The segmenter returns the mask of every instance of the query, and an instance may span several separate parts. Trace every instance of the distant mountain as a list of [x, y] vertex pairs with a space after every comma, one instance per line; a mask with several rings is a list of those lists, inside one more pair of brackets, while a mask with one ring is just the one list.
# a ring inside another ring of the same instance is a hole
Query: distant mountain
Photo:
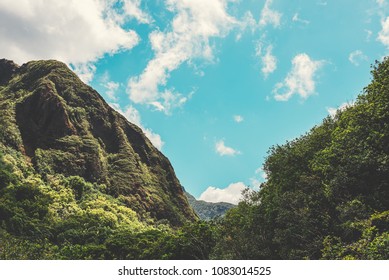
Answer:
[[[136, 212], [141, 219], [167, 220], [171, 225], [180, 225], [188, 221], [193, 221], [197, 219], [186, 198], [182, 188], [168, 159], [150, 143], [140, 128], [129, 122], [125, 118], [110, 107], [96, 91], [84, 83], [63, 63], [56, 61], [33, 61], [19, 66], [11, 61], [3, 59], [0, 62], [0, 151], [14, 172], [18, 171], [21, 179], [28, 178], [29, 174], [38, 176], [52, 187], [54, 178], [65, 178], [76, 176], [96, 186], [102, 193], [120, 201], [122, 205]], [[79, 190], [78, 196], [82, 196], [82, 190]]]
[[211, 220], [211, 219], [223, 216], [226, 212], [228, 210], [236, 206], [232, 204], [224, 202], [213, 203], [200, 200], [198, 200], [193, 196], [189, 193], [185, 191], [185, 195], [187, 196], [189, 203], [192, 207], [198, 216], [203, 220]]

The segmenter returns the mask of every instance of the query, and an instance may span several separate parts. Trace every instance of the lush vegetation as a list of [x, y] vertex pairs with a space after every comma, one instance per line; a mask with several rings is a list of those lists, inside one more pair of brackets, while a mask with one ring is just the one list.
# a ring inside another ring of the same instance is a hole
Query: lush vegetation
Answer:
[[181, 225], [188, 221], [194, 221], [196, 217], [189, 205], [179, 182], [169, 161], [155, 148], [138, 127], [130, 123], [107, 104], [97, 92], [85, 84], [62, 63], [55, 61], [33, 61], [19, 67], [10, 61], [0, 59], [0, 108], [1, 112], [0, 125], [0, 136], [1, 150], [5, 155], [18, 153], [19, 162], [30, 162], [35, 174], [40, 176], [47, 184], [50, 176], [62, 175], [66, 177], [78, 176], [93, 184], [104, 185], [104, 193], [117, 199], [133, 210], [144, 219], [151, 218], [159, 220], [167, 219], [172, 226]]
[[[68, 133], [56, 138], [56, 145], [50, 146], [50, 140], [44, 145], [26, 141], [26, 130], [19, 129], [17, 104], [25, 102], [29, 87], [20, 87], [20, 81], [13, 81], [13, 87], [24, 89], [12, 91], [13, 99], [6, 97], [11, 93], [9, 85], [0, 87], [2, 115], [0, 119], [0, 250], [0, 259], [267, 259], [389, 259], [389, 60], [385, 59], [372, 69], [373, 79], [353, 105], [337, 113], [334, 118], [328, 117], [306, 134], [281, 146], [272, 146], [264, 166], [268, 179], [257, 192], [247, 191], [238, 206], [227, 211], [224, 217], [207, 222], [194, 220], [187, 210], [172, 219], [166, 213], [178, 211], [180, 203], [173, 190], [165, 186], [167, 182], [176, 180], [162, 171], [172, 167], [153, 150], [151, 156], [144, 152], [151, 147], [141, 147], [138, 141], [128, 146], [128, 139], [139, 137], [134, 133], [120, 140], [125, 134], [117, 133], [119, 148], [127, 151], [135, 160], [118, 151], [101, 130], [73, 128], [88, 133]], [[79, 122], [90, 120], [81, 128], [96, 122], [93, 127], [98, 127], [98, 120], [89, 116], [93, 113], [72, 105], [74, 117]], [[162, 178], [162, 191], [156, 188], [157, 178]], [[174, 223], [186, 215], [187, 223]], [[117, 129], [123, 131], [127, 126], [119, 125]], [[73, 119], [65, 129], [72, 129]], [[21, 79], [27, 84], [32, 82]]]
[[215, 242], [214, 233], [209, 225], [204, 222], [187, 223], [179, 228], [172, 228], [167, 221], [158, 221], [154, 219], [140, 220], [137, 214], [118, 199], [104, 193], [106, 185], [92, 184], [77, 176], [66, 177], [62, 175], [48, 176], [45, 180], [35, 173], [31, 166], [23, 165], [18, 155], [0, 154], [0, 259], [208, 259]]
[[216, 247], [217, 257], [226, 258], [297, 259], [389, 259], [389, 253], [389, 60], [386, 60], [372, 69], [373, 80], [351, 107], [337, 113], [335, 118], [328, 117], [318, 126], [305, 135], [284, 145], [271, 148], [264, 166], [269, 179], [261, 187], [260, 192], [246, 193], [246, 198], [237, 208], [230, 210], [220, 224], [220, 241]]

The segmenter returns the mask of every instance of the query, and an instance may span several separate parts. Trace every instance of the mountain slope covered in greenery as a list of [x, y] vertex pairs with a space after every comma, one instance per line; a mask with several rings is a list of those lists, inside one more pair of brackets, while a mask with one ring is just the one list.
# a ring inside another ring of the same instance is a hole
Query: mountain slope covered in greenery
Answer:
[[207, 236], [207, 230], [188, 235], [189, 227], [192, 233], [203, 226], [190, 206], [180, 184], [168, 159], [152, 145], [140, 129], [108, 106], [97, 92], [80, 81], [78, 77], [62, 63], [57, 61], [35, 61], [19, 66], [3, 58], [0, 63], [0, 259], [62, 259], [110, 259], [123, 258], [127, 259], [206, 258], [208, 248], [196, 245], [196, 250], [191, 247], [191, 240], [201, 240], [201, 235]]
[[65, 176], [80, 176], [89, 182], [104, 185], [107, 193], [120, 200], [137, 213], [148, 215], [159, 220], [164, 219], [176, 225], [195, 218], [172, 167], [167, 159], [155, 148], [138, 127], [128, 122], [125, 118], [109, 107], [96, 91], [81, 82], [77, 76], [62, 63], [55, 61], [34, 61], [19, 67], [9, 61], [1, 60], [1, 93], [0, 97], [2, 116], [0, 123], [0, 141], [3, 148], [20, 154], [20, 159], [32, 164], [32, 168], [45, 179], [52, 175], [61, 174]]

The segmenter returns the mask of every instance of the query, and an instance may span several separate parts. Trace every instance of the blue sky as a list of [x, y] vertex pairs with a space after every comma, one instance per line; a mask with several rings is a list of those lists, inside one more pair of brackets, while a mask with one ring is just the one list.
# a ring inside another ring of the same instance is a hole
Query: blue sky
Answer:
[[195, 196], [210, 201], [228, 201], [236, 203], [243, 186], [257, 187], [265, 178], [261, 168], [269, 148], [302, 135], [328, 115], [352, 102], [370, 81], [370, 65], [387, 54], [389, 46], [389, 4], [386, 0], [342, 1], [323, 0], [301, 1], [272, 0], [167, 0], [147, 1], [141, 0], [29, 1], [0, 0], [0, 33], [3, 42], [0, 46], [0, 56], [23, 63], [33, 59], [56, 59], [64, 61], [88, 83], [100, 92], [108, 103], [142, 128], [155, 145], [169, 158], [183, 186]]

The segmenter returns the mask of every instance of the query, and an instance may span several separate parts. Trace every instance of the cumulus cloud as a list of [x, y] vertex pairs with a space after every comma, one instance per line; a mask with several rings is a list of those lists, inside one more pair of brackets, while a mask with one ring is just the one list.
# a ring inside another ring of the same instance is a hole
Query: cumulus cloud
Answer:
[[171, 30], [165, 31], [155, 30], [149, 36], [151, 46], [155, 54], [154, 58], [149, 61], [142, 74], [136, 77], [131, 78], [128, 85], [128, 92], [131, 100], [136, 103], [151, 105], [158, 110], [168, 113], [172, 108], [182, 106], [188, 99], [173, 89], [166, 89], [162, 92], [159, 87], [166, 86], [171, 73], [181, 65], [194, 59], [203, 59], [207, 61], [212, 61], [213, 57], [213, 50], [210, 41], [211, 38], [220, 37], [224, 37], [237, 22], [233, 17], [228, 14], [226, 10], [228, 0], [166, 0], [168, 10], [176, 14], [171, 25]]
[[273, 73], [277, 68], [277, 58], [272, 54], [273, 46], [269, 44], [266, 48], [265, 52], [263, 53], [262, 47], [262, 43], [259, 43], [257, 47], [256, 54], [261, 60], [262, 66], [261, 70], [266, 79], [267, 78], [269, 74]]
[[342, 111], [354, 105], [354, 102], [343, 102], [338, 108], [330, 107], [326, 107], [327, 111], [332, 118], [335, 118], [338, 111]]
[[[81, 1], [73, 0], [58, 0], [54, 1], [42, 0], [31, 1], [27, 0], [2, 0], [0, 4], [0, 25], [7, 28], [0, 28], [0, 35], [1, 39], [0, 52], [3, 56], [21, 63], [36, 59], [57, 59], [69, 64], [87, 82], [91, 80], [95, 70], [93, 63], [106, 54], [112, 54], [133, 48], [139, 41], [139, 37], [135, 31], [123, 28], [122, 24], [133, 17], [144, 22], [145, 14], [139, 14], [139, 0], [85, 0]], [[118, 3], [124, 3], [120, 9]]]
[[144, 133], [154, 146], [161, 151], [164, 144], [162, 140], [160, 135], [155, 133], [150, 129], [144, 127], [141, 121], [141, 117], [138, 110], [132, 106], [131, 105], [127, 107], [124, 111], [121, 109], [119, 104], [115, 103], [110, 103], [110, 106], [113, 108], [125, 117], [130, 122], [136, 125], [140, 128], [141, 128]]
[[236, 182], [238, 183], [234, 183], [230, 184], [227, 188], [222, 189], [210, 186], [200, 195], [199, 200], [216, 203], [217, 202], [228, 202], [237, 205], [242, 198], [242, 191], [246, 189], [247, 188], [244, 183], [240, 182]]
[[234, 115], [233, 118], [236, 123], [240, 123], [244, 121], [244, 118], [240, 115]]
[[234, 149], [225, 145], [224, 140], [219, 140], [215, 145], [215, 149], [216, 153], [217, 153], [222, 156], [234, 156], [240, 154], [240, 151]]
[[323, 64], [323, 61], [318, 61], [312, 60], [307, 54], [303, 53], [295, 56], [292, 61], [292, 68], [283, 82], [277, 84], [275, 87], [273, 92], [277, 101], [285, 101], [289, 100], [292, 96], [296, 94], [305, 99], [311, 95], [315, 93], [315, 83], [314, 78], [317, 70], [321, 68]]
[[279, 27], [280, 25], [281, 18], [282, 14], [279, 12], [271, 9], [270, 6], [272, 4], [273, 0], [266, 0], [264, 7], [261, 12], [259, 21], [259, 25], [263, 27], [268, 26], [266, 25], [271, 25], [274, 27]]
[[368, 59], [368, 57], [360, 50], [355, 50], [349, 54], [349, 58], [348, 58], [351, 63], [356, 66], [359, 66], [359, 62], [360, 63], [363, 61], [367, 61]]
[[140, 9], [141, 0], [122, 0], [123, 6], [123, 10], [125, 11], [124, 15], [135, 18], [138, 22], [148, 24], [153, 22], [153, 20], [150, 15]]
[[389, 17], [388, 17], [385, 19], [381, 20], [381, 24], [382, 28], [378, 35], [378, 41], [379, 41], [388, 48], [389, 48]]
[[386, 1], [384, 0], [376, 0], [377, 4], [380, 6], [384, 6], [386, 3]]

